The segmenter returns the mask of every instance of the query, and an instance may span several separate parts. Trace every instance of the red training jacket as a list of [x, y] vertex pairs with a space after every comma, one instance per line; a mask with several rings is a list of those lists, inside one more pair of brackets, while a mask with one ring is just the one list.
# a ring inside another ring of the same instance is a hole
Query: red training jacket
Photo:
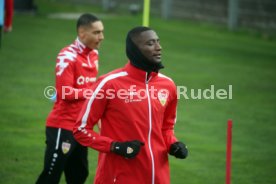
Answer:
[[[177, 96], [176, 87], [171, 79], [159, 73], [152, 72], [148, 77], [146, 72], [135, 67], [128, 63], [125, 67], [114, 71], [102, 77], [93, 87], [94, 94], [91, 98], [87, 100], [75, 125], [73, 132], [76, 140], [80, 142], [82, 145], [90, 147], [100, 152], [95, 180], [95, 184], [109, 184], [113, 183], [124, 184], [170, 184], [170, 179], [168, 157], [169, 146], [177, 140], [174, 134], [174, 128], [176, 117]], [[130, 141], [132, 140], [139, 140], [145, 143], [136, 157], [132, 159], [127, 159], [109, 151], [112, 141]], [[93, 131], [93, 127], [97, 122], [101, 118], [101, 126], [99, 134]]]
[[84, 89], [91, 87], [92, 84], [95, 83], [98, 72], [98, 50], [92, 50], [82, 44], [77, 38], [74, 43], [66, 47], [61, 50], [57, 57], [56, 64], [56, 81], [57, 99], [52, 110], [47, 119], [46, 126], [66, 129], [72, 131], [73, 127], [80, 112], [82, 106], [85, 101], [86, 94]]

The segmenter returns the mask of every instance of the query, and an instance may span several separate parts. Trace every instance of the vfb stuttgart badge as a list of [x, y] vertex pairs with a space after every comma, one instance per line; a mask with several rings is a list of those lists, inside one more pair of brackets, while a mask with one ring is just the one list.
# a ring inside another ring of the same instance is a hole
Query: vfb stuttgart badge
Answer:
[[169, 92], [166, 90], [160, 90], [158, 93], [158, 98], [162, 106], [164, 106], [166, 104], [168, 96], [169, 96]]
[[69, 152], [71, 145], [70, 143], [66, 142], [62, 142], [62, 151], [65, 155], [66, 154]]

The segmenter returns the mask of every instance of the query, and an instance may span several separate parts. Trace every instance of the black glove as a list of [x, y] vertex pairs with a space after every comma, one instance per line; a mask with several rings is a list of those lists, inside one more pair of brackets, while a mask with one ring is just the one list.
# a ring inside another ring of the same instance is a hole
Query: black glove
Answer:
[[177, 142], [173, 143], [170, 147], [169, 154], [175, 156], [176, 158], [185, 159], [188, 155], [188, 150], [186, 145], [181, 142]]
[[140, 147], [144, 145], [144, 143], [137, 140], [132, 140], [134, 141], [122, 142], [112, 142], [111, 147], [111, 152], [115, 153], [122, 156], [126, 158], [133, 158], [139, 153], [140, 149]]

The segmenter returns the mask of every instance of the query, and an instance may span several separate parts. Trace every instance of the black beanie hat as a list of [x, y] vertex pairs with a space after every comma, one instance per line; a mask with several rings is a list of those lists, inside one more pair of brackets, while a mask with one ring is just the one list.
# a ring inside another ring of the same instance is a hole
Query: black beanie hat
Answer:
[[157, 72], [164, 67], [161, 62], [157, 63], [153, 62], [149, 60], [143, 55], [139, 49], [135, 44], [132, 39], [135, 36], [145, 31], [151, 30], [153, 30], [147, 27], [140, 26], [134, 28], [128, 32], [126, 40], [126, 54], [132, 65], [143, 70], [147, 72]]

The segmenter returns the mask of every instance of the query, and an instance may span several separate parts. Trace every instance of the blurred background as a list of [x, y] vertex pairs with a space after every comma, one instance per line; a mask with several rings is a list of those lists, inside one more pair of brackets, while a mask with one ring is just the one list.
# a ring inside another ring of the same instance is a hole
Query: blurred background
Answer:
[[[226, 131], [228, 118], [233, 120], [232, 176], [232, 184], [276, 184], [275, 172], [276, 168], [275, 150], [276, 88], [276, 1], [270, 0], [151, 0], [150, 17], [150, 27], [157, 31], [161, 41], [162, 49], [162, 58], [165, 68], [161, 72], [171, 77], [178, 86], [185, 86], [188, 90], [188, 97], [192, 93], [190, 89], [210, 89], [211, 84], [217, 89], [228, 89], [229, 85], [233, 86], [233, 99], [187, 99], [180, 97], [178, 105], [178, 116], [175, 132], [178, 138], [187, 144], [190, 151], [189, 157], [185, 160], [180, 160], [170, 157], [171, 179], [171, 184], [221, 184], [225, 182]], [[43, 92], [47, 86], [54, 85], [56, 56], [61, 49], [75, 40], [76, 36], [76, 20], [83, 13], [88, 12], [93, 13], [102, 19], [105, 27], [105, 38], [99, 50], [100, 54], [100, 75], [123, 66], [127, 61], [125, 53], [125, 38], [129, 29], [142, 24], [143, 0], [14, 0], [14, 13], [11, 32], [1, 33], [0, 64], [0, 97], [0, 134], [0, 183], [7, 184], [24, 183], [28, 184], [35, 182], [42, 169], [45, 144], [45, 120], [52, 107], [53, 103], [44, 96]], [[90, 174], [86, 183], [92, 183], [97, 165], [97, 152], [91, 149], [89, 153]], [[63, 177], [61, 183], [65, 183]]]
[[[231, 29], [235, 29], [243, 27], [250, 28], [263, 31], [272, 32], [276, 30], [276, 2], [273, 0], [209, 0], [205, 1], [199, 0], [151, 0], [151, 15], [165, 19], [181, 19], [197, 21], [201, 21], [226, 25]], [[69, 3], [79, 5], [96, 6], [105, 12], [114, 12], [118, 13], [127, 11], [132, 14], [142, 13], [143, 7], [143, 0], [49, 0], [53, 3], [56, 2], [62, 4], [68, 4]], [[19, 11], [37, 10], [37, 6], [35, 5], [34, 0], [14, 0], [15, 4], [15, 9]]]

